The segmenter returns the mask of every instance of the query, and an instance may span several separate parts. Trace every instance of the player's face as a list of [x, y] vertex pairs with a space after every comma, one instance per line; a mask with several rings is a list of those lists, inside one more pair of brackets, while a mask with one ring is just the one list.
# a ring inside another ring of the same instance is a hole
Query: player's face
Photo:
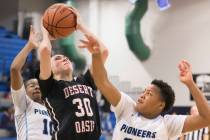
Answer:
[[136, 111], [146, 115], [153, 115], [153, 113], [157, 113], [156, 114], [160, 112], [161, 113], [165, 105], [165, 104], [162, 98], [161, 97], [159, 88], [154, 85], [149, 85], [151, 86], [148, 86], [142, 94], [141, 93], [136, 103]]
[[37, 79], [31, 79], [32, 80], [28, 80], [26, 83], [26, 90], [27, 94], [32, 100], [36, 101], [41, 100], [41, 93], [38, 83]]
[[73, 67], [71, 62], [66, 56], [62, 55], [54, 55], [51, 60], [52, 66], [52, 72], [55, 74], [64, 73], [62, 72], [68, 73], [73, 71]]

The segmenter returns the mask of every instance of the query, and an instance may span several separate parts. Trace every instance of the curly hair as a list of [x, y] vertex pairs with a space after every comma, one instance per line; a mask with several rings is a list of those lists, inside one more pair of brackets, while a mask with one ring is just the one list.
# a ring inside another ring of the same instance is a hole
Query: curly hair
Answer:
[[165, 106], [162, 112], [162, 113], [166, 113], [166, 112], [170, 111], [170, 110], [173, 106], [175, 99], [175, 95], [173, 90], [171, 86], [167, 83], [161, 80], [154, 79], [156, 80], [154, 80], [150, 83], [158, 87], [160, 90], [161, 97], [162, 97], [165, 103]]

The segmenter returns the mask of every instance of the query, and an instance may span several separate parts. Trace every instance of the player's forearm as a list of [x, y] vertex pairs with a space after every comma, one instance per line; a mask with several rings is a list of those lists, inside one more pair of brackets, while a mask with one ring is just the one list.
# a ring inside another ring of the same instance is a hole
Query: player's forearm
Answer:
[[100, 52], [98, 53], [92, 54], [92, 63], [93, 77], [95, 82], [98, 87], [99, 87], [103, 86], [103, 82], [107, 81], [108, 79], [107, 73], [104, 66], [102, 58], [102, 54]]
[[189, 89], [196, 103], [196, 105], [198, 109], [199, 114], [207, 121], [210, 123], [210, 108], [206, 99], [203, 94], [194, 82], [192, 82], [186, 86], [189, 88]]
[[10, 67], [10, 71], [11, 83], [11, 87], [15, 90], [16, 90], [20, 89], [23, 84], [23, 82], [21, 74], [21, 70], [25, 63], [26, 59], [28, 55], [31, 51], [33, 48], [32, 43], [28, 42], [25, 46], [18, 54], [14, 59]]
[[18, 54], [14, 59], [11, 65], [11, 71], [20, 71], [25, 63], [27, 57], [33, 48], [33, 44], [29, 42], [28, 42], [24, 47]]
[[51, 73], [51, 54], [52, 48], [51, 43], [50, 41], [48, 32], [44, 30], [43, 33], [43, 39], [40, 44], [39, 50], [38, 51], [40, 55], [40, 75], [39, 75], [42, 80], [48, 79], [50, 77]]
[[78, 23], [77, 28], [78, 30], [87, 35], [88, 35], [92, 34], [84, 24]]
[[51, 73], [51, 47], [48, 46], [44, 44], [41, 44], [39, 49], [40, 59], [40, 78], [43, 80], [48, 79], [50, 77]]
[[119, 103], [121, 96], [121, 95], [117, 88], [115, 88], [109, 80], [108, 77], [106, 70], [104, 66], [101, 53], [96, 53], [98, 54], [93, 54], [92, 59], [93, 75], [94, 81], [99, 90], [105, 97], [108, 101], [108, 102], [114, 106], [115, 106]]

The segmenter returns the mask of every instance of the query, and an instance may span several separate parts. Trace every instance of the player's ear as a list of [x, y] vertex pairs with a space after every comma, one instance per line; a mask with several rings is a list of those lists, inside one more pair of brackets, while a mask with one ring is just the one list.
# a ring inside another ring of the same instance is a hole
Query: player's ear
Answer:
[[162, 111], [165, 107], [165, 102], [163, 101], [161, 101], [160, 106], [159, 106]]

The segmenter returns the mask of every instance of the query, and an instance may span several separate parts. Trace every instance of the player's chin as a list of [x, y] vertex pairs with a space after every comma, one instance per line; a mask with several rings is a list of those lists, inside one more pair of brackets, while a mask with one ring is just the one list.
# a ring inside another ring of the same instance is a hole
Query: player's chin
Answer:
[[72, 71], [72, 67], [68, 66], [65, 66], [63, 70], [63, 71], [68, 73], [68, 72]]
[[40, 99], [41, 99], [41, 94], [39, 93], [40, 94], [37, 93], [32, 95], [34, 96], [33, 97], [35, 100]]
[[136, 104], [135, 109], [138, 113], [141, 109], [140, 105], [138, 104]]
[[135, 107], [138, 112], [140, 112], [140, 111], [145, 109], [145, 104], [141, 103], [137, 103]]

